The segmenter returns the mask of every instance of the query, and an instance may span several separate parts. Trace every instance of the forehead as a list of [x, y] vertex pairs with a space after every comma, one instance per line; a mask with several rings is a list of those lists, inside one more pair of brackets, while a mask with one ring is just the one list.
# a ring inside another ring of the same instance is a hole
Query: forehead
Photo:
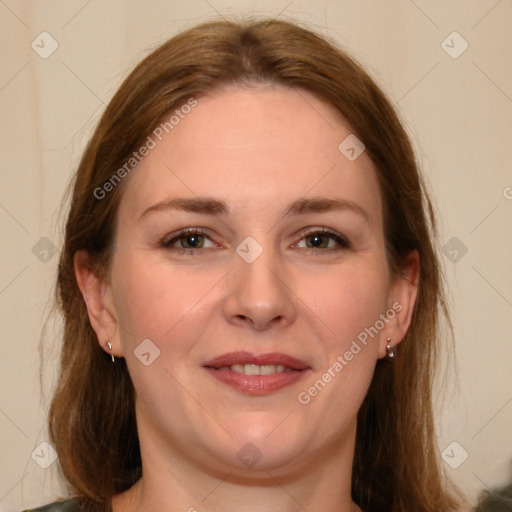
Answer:
[[176, 196], [209, 196], [219, 198], [229, 203], [233, 210], [252, 208], [253, 213], [269, 214], [269, 207], [283, 207], [298, 198], [310, 195], [332, 197], [341, 197], [365, 204], [375, 218], [380, 216], [381, 200], [374, 167], [369, 157], [364, 152], [352, 162], [339, 148], [341, 142], [354, 135], [342, 116], [331, 106], [307, 91], [279, 86], [260, 86], [252, 87], [230, 86], [198, 98], [196, 107], [174, 113], [173, 124], [151, 136], [155, 145], [130, 174], [121, 207], [127, 213], [140, 213], [153, 203]]

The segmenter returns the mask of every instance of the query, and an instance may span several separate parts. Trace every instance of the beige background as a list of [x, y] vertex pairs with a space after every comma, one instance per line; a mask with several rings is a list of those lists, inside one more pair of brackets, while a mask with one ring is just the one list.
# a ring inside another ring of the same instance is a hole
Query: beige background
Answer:
[[[94, 124], [123, 77], [151, 48], [182, 29], [215, 16], [253, 13], [301, 20], [336, 39], [360, 60], [395, 102], [415, 144], [419, 158], [431, 184], [441, 218], [442, 244], [450, 243], [444, 262], [453, 300], [458, 377], [452, 365], [441, 388], [449, 392], [439, 410], [439, 449], [447, 458], [446, 469], [472, 500], [483, 487], [501, 484], [512, 478], [512, 336], [512, 271], [510, 266], [512, 215], [512, 3], [508, 0], [337, 0], [283, 0], [261, 1], [196, 0], [146, 1], [97, 0], [39, 1], [0, 0], [0, 44], [3, 52], [0, 69], [1, 153], [0, 223], [1, 229], [0, 305], [2, 317], [0, 389], [0, 511], [11, 511], [50, 500], [60, 492], [53, 465], [44, 470], [30, 456], [45, 449], [44, 417], [47, 405], [40, 393], [38, 343], [57, 261], [51, 246], [60, 247], [58, 216], [64, 191]], [[45, 30], [59, 43], [55, 52], [44, 60], [30, 45], [34, 39], [40, 53], [51, 49], [49, 36], [38, 36]], [[50, 353], [45, 380], [47, 389], [51, 386], [55, 354]], [[463, 47], [466, 40], [469, 46], [463, 54], [452, 59]], [[48, 338], [57, 338], [58, 322]]]

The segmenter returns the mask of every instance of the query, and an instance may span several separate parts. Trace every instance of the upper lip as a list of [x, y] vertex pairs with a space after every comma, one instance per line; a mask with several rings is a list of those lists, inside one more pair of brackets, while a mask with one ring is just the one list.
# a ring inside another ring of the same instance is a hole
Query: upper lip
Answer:
[[239, 364], [270, 365], [282, 365], [297, 370], [305, 370], [311, 368], [305, 362], [283, 353], [268, 353], [256, 354], [244, 351], [237, 351], [224, 354], [208, 361], [202, 364], [205, 367], [213, 367], [217, 368]]

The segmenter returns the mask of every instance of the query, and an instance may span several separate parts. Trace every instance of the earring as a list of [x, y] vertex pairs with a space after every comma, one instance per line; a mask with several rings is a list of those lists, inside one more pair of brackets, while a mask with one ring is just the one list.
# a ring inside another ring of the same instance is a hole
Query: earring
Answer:
[[[107, 344], [109, 350], [112, 351], [112, 345], [110, 341], [108, 341]], [[115, 358], [113, 354], [111, 354], [112, 361], [113, 363], [115, 362]]]
[[388, 337], [386, 340], [387, 343], [386, 348], [386, 356], [388, 360], [393, 360], [395, 357], [397, 352], [396, 351], [396, 347], [389, 342], [391, 342], [391, 338]]

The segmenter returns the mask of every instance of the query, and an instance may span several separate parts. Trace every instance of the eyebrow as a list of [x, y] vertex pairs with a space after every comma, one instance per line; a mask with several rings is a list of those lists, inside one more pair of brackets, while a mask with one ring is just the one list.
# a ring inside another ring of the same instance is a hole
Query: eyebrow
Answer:
[[[230, 210], [225, 201], [207, 197], [198, 197], [194, 198], [178, 198], [166, 199], [155, 204], [146, 209], [141, 215], [140, 218], [144, 217], [151, 212], [174, 210], [216, 216], [221, 216], [230, 214]], [[368, 224], [372, 224], [369, 214], [358, 204], [350, 200], [338, 198], [334, 198], [313, 197], [311, 198], [301, 198], [295, 201], [285, 210], [284, 215], [298, 215], [312, 213], [322, 213], [332, 211], [351, 211], [363, 217]]]

